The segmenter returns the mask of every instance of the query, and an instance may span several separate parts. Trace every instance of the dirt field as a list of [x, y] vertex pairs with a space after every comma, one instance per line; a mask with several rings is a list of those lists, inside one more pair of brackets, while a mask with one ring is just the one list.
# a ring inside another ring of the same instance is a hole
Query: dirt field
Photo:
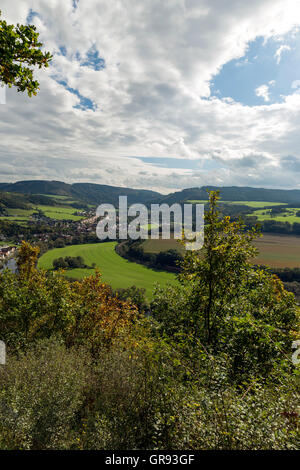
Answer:
[[[255, 243], [260, 252], [259, 256], [254, 261], [254, 263], [267, 265], [271, 267], [300, 267], [300, 237], [285, 235], [273, 235], [265, 234]], [[146, 252], [155, 253], [166, 250], [173, 249], [178, 249], [184, 252], [184, 248], [175, 240], [171, 239], [171, 240], [146, 240], [143, 245]]]
[[178, 250], [179, 251], [183, 253], [184, 252], [184, 248], [177, 240], [173, 239], [165, 239], [167, 240], [160, 239], [156, 240], [151, 239], [147, 240], [146, 240], [143, 244], [144, 251], [150, 253], [158, 253], [162, 251], [166, 251], [172, 249]]
[[300, 237], [285, 235], [272, 235], [265, 234], [255, 243], [260, 252], [259, 256], [256, 258], [255, 262], [273, 267], [300, 267]]

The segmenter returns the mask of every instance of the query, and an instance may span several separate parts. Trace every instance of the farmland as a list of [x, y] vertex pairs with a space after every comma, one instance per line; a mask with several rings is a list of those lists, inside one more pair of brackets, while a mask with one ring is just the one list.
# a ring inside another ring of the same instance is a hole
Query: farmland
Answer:
[[[86, 265], [91, 266], [94, 262], [102, 274], [103, 280], [110, 284], [114, 289], [121, 288], [125, 288], [134, 285], [140, 288], [145, 288], [147, 296], [150, 300], [154, 285], [157, 283], [164, 285], [177, 282], [174, 274], [161, 271], [155, 271], [138, 264], [130, 262], [119, 256], [115, 251], [116, 242], [109, 242], [105, 243], [78, 245], [72, 245], [64, 248], [54, 249], [47, 252], [39, 259], [38, 267], [49, 270], [53, 268], [53, 260], [60, 257], [73, 256], [82, 256]], [[74, 269], [66, 271], [67, 278], [81, 279], [94, 273], [94, 269]]]
[[73, 207], [67, 206], [56, 206], [38, 205], [33, 207], [30, 209], [7, 209], [7, 216], [1, 216], [0, 219], [3, 220], [8, 220], [14, 222], [26, 222], [30, 219], [32, 215], [37, 213], [37, 210], [41, 210], [45, 216], [57, 220], [70, 220], [77, 221], [82, 219], [85, 217], [73, 214], [79, 211]]
[[291, 268], [300, 267], [300, 237], [285, 235], [272, 235], [267, 234], [257, 240], [255, 244], [259, 251], [259, 256], [255, 259], [255, 263], [260, 264], [267, 265], [271, 267], [278, 268], [288, 267]]
[[7, 209], [7, 216], [2, 216], [1, 214], [0, 220], [8, 220], [10, 221], [22, 223], [23, 222], [27, 222], [34, 212], [37, 212], [33, 209], [20, 209], [16, 208], [18, 209]]
[[184, 253], [184, 246], [180, 244], [177, 240], [173, 239], [147, 239], [143, 244], [143, 248], [145, 252], [150, 253], [158, 253], [162, 251], [171, 250], [169, 249], [174, 249], [182, 253]]
[[[266, 234], [256, 241], [255, 244], [259, 251], [259, 255], [254, 261], [255, 264], [261, 264], [276, 268], [288, 267], [292, 268], [296, 267], [300, 267], [300, 237], [285, 235], [276, 235]], [[170, 240], [148, 240], [143, 243], [144, 251], [150, 253], [158, 253], [165, 250], [174, 249], [184, 252], [183, 248], [176, 240], [172, 239]]]
[[45, 206], [41, 205], [36, 207], [41, 210], [46, 216], [47, 217], [58, 220], [72, 220], [76, 221], [84, 218], [82, 216], [74, 215], [75, 212], [79, 212], [74, 208], [65, 206]]
[[272, 220], [278, 222], [288, 222], [292, 224], [295, 223], [300, 223], [300, 217], [295, 214], [300, 211], [300, 208], [287, 208], [281, 213], [274, 215], [271, 214], [270, 210], [262, 210], [264, 209], [254, 211], [251, 215], [256, 216], [258, 220], [259, 221], [268, 220]]

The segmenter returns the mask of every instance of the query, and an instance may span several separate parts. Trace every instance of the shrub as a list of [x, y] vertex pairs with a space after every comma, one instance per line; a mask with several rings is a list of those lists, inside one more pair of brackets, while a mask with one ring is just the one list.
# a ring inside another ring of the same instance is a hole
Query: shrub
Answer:
[[84, 401], [84, 391], [89, 380], [90, 364], [89, 356], [82, 350], [66, 350], [65, 346], [58, 340], [52, 339], [40, 342], [25, 353], [21, 353], [17, 356], [8, 356], [6, 366], [0, 366], [0, 449], [64, 449], [71, 448], [75, 443], [74, 431], [77, 427], [78, 417]]

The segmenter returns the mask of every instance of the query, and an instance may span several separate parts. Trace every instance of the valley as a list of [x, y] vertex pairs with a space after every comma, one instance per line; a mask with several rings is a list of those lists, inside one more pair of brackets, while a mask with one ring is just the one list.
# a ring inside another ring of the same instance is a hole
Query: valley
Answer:
[[[155, 266], [129, 261], [115, 252], [116, 241], [99, 243], [95, 233], [96, 225], [95, 212], [98, 202], [115, 203], [120, 195], [127, 195], [129, 203], [143, 202], [149, 206], [153, 203], [207, 203], [206, 188], [192, 188], [165, 196], [151, 191], [112, 187], [101, 185], [82, 184], [69, 185], [59, 182], [25, 181], [13, 184], [0, 184], [0, 243], [6, 245], [11, 244], [17, 246], [24, 239], [39, 246], [41, 253], [38, 266], [44, 269], [53, 270], [53, 259], [68, 256], [81, 256], [88, 267], [94, 263], [94, 268], [85, 268], [67, 269], [64, 275], [71, 279], [81, 279], [94, 273], [96, 267], [103, 274], [103, 280], [109, 283], [113, 289], [126, 288], [134, 286], [145, 289], [147, 297], [151, 299], [153, 288], [156, 282], [163, 284], [176, 282], [176, 272], [165, 272], [162, 264], [157, 271]], [[248, 224], [267, 223], [270, 232], [266, 232], [263, 225], [263, 237], [255, 242], [260, 254], [252, 263], [266, 265], [272, 268], [300, 268], [300, 237], [293, 231], [300, 221], [300, 191], [284, 191], [264, 190], [253, 188], [220, 188], [224, 199], [219, 200], [221, 211], [233, 218], [243, 217]], [[183, 246], [175, 240], [149, 239], [143, 242], [141, 246], [146, 257], [176, 250], [182, 257], [185, 251]], [[268, 199], [260, 200], [264, 194]], [[147, 228], [151, 230], [150, 222]]]

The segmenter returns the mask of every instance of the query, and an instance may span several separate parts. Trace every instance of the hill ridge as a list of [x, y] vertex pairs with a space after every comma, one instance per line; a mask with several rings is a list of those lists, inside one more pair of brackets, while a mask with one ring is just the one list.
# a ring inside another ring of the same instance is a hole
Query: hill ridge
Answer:
[[12, 183], [0, 183], [0, 191], [29, 194], [56, 195], [74, 197], [88, 203], [94, 204], [107, 203], [118, 204], [118, 199], [119, 195], [127, 195], [129, 204], [140, 203], [183, 203], [190, 200], [203, 200], [207, 199], [207, 190], [219, 190], [223, 200], [232, 201], [266, 201], [282, 203], [300, 203], [300, 189], [276, 189], [258, 188], [247, 186], [218, 186], [208, 185], [200, 187], [185, 188], [165, 195], [155, 191], [144, 189], [137, 189], [125, 187], [94, 183], [67, 183], [55, 180], [25, 180]]

